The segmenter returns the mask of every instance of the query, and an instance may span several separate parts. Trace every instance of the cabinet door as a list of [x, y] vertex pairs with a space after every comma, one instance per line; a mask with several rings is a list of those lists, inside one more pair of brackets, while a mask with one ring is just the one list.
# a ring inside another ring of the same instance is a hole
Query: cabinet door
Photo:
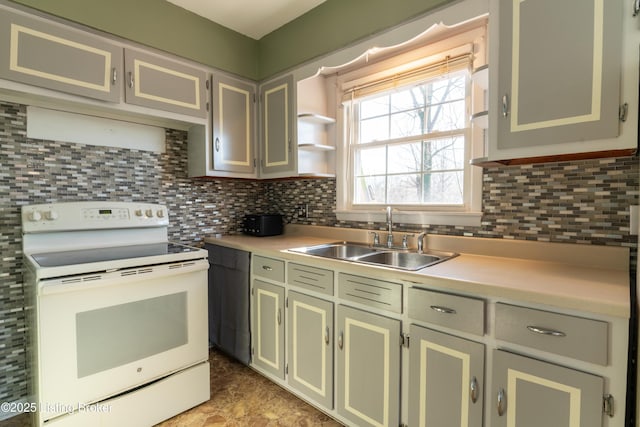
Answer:
[[288, 334], [288, 381], [290, 385], [328, 409], [333, 409], [333, 306], [331, 302], [289, 291], [287, 324]]
[[337, 387], [338, 397], [337, 409], [339, 414], [360, 426], [394, 426], [399, 424], [400, 376], [400, 321], [340, 305], [338, 309], [338, 327], [337, 331], [338, 357]]
[[125, 49], [125, 99], [127, 103], [162, 110], [204, 118], [207, 116], [206, 76], [205, 72], [174, 61], [147, 53], [130, 49]]
[[214, 75], [212, 89], [213, 133], [212, 137], [213, 145], [213, 165], [215, 170], [250, 173], [254, 171], [254, 141], [255, 87], [250, 84], [241, 82], [224, 76]]
[[261, 87], [261, 112], [262, 136], [261, 147], [262, 165], [261, 170], [263, 174], [294, 173], [296, 168], [295, 155], [295, 137], [294, 133], [295, 115], [293, 84], [292, 75], [282, 79], [276, 80]]
[[414, 426], [464, 427], [482, 427], [483, 421], [484, 345], [414, 325], [410, 326], [411, 343], [410, 347], [409, 400], [409, 425]]
[[253, 299], [253, 332], [252, 336], [253, 344], [253, 363], [279, 378], [284, 379], [284, 353], [285, 349], [284, 334], [284, 288], [254, 279]]
[[0, 78], [6, 79], [77, 95], [113, 102], [118, 102], [120, 98], [120, 86], [122, 66], [122, 48], [90, 34], [67, 27], [3, 11], [0, 15]]
[[597, 376], [498, 350], [494, 350], [493, 394], [490, 417], [492, 427], [536, 427], [543, 426], [566, 427], [602, 427], [603, 378]]
[[523, 1], [519, 0], [500, 0], [499, 19], [500, 33], [498, 79], [499, 116], [498, 121], [497, 144], [499, 149], [518, 148], [615, 137], [619, 134], [620, 76], [621, 67], [622, 7], [620, 0], [572, 0], [559, 2], [554, 0]]

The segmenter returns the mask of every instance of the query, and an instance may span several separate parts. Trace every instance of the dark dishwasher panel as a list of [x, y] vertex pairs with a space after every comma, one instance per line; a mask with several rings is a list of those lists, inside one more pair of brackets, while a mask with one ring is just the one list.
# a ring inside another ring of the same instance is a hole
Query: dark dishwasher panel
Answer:
[[243, 251], [207, 243], [206, 248], [208, 250], [210, 267], [208, 275], [209, 295], [209, 343], [243, 363], [248, 365], [250, 361], [250, 343], [249, 312], [250, 290], [249, 284], [250, 260], [250, 252]]

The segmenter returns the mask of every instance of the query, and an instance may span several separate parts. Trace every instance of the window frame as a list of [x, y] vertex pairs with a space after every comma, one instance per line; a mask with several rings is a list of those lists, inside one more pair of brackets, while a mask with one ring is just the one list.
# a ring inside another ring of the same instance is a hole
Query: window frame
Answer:
[[343, 113], [338, 115], [338, 127], [341, 131], [338, 136], [337, 169], [347, 173], [337, 175], [337, 196], [336, 217], [342, 221], [373, 222], [384, 221], [384, 208], [391, 205], [394, 209], [394, 218], [397, 222], [405, 224], [469, 226], [477, 226], [481, 224], [482, 210], [482, 169], [468, 164], [478, 151], [477, 145], [484, 141], [474, 141], [469, 122], [472, 104], [471, 95], [474, 91], [472, 78], [467, 79], [466, 111], [464, 136], [467, 141], [465, 151], [465, 184], [463, 205], [353, 204], [354, 165], [355, 159], [350, 141], [354, 136], [354, 123], [350, 121], [352, 105], [348, 101], [343, 101], [352, 87], [356, 84], [371, 82], [385, 75], [391, 75], [401, 69], [405, 70], [418, 67], [428, 61], [434, 62], [436, 58], [454, 54], [464, 45], [481, 43], [480, 50], [484, 50], [486, 27], [481, 25], [461, 34], [453, 34], [449, 37], [439, 38], [440, 41], [404, 50], [395, 56], [345, 72], [336, 77], [338, 108]]

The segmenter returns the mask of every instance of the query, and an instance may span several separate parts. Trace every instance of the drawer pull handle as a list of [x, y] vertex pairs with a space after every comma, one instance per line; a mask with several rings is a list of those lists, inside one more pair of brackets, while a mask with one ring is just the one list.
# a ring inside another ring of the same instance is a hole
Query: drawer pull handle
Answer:
[[527, 326], [527, 329], [532, 332], [538, 334], [551, 336], [558, 337], [564, 337], [567, 335], [566, 334], [560, 331], [545, 328], [534, 326]]
[[325, 339], [325, 344], [328, 345], [330, 340], [329, 333], [329, 327], [326, 327], [325, 332], [324, 341]]
[[476, 402], [478, 398], [479, 389], [477, 380], [475, 376], [471, 379], [470, 386], [470, 396], [472, 403], [476, 403]]
[[456, 310], [446, 307], [433, 305], [429, 307], [431, 308], [431, 309], [439, 313], [448, 314], [456, 314]]
[[339, 349], [343, 349], [343, 332], [341, 331], [338, 337], [338, 345]]
[[263, 265], [262, 268], [263, 269], [267, 271], [272, 271], [273, 269], [272, 267], [265, 265]]
[[497, 395], [497, 412], [499, 416], [503, 416], [506, 410], [506, 398], [505, 394], [504, 389], [500, 388]]

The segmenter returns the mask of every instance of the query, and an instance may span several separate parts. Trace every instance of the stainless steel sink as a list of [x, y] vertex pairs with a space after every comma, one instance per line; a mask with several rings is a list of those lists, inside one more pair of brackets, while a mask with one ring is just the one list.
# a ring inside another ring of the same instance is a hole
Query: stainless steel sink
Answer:
[[441, 253], [438, 255], [430, 253], [400, 252], [395, 251], [381, 252], [357, 258], [359, 262], [381, 265], [396, 268], [414, 271], [445, 261], [457, 255], [452, 253]]
[[330, 258], [347, 260], [371, 254], [375, 254], [378, 250], [369, 246], [346, 242], [338, 242], [334, 243], [300, 248], [291, 249], [291, 251], [304, 253], [317, 256]]
[[322, 257], [356, 262], [414, 271], [448, 260], [458, 255], [455, 253], [435, 251], [427, 251], [423, 253], [412, 252], [405, 250], [392, 250], [381, 247], [373, 247], [362, 244], [347, 242], [336, 242], [334, 243], [291, 249], [290, 251]]

